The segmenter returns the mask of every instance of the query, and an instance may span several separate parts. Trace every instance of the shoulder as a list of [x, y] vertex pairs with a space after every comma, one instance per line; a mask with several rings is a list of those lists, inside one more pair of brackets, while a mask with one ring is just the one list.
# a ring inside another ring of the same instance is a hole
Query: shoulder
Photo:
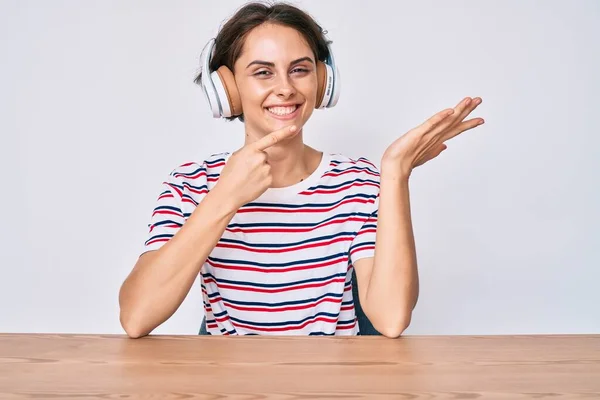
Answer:
[[331, 154], [330, 171], [334, 173], [342, 173], [356, 179], [367, 179], [378, 182], [379, 184], [380, 176], [379, 168], [369, 159], [365, 157], [350, 157], [346, 155], [338, 153]]
[[206, 193], [211, 183], [215, 184], [230, 154], [229, 152], [222, 152], [209, 155], [206, 158], [194, 161], [188, 161], [181, 163], [172, 169], [164, 183], [168, 186], [181, 197], [184, 193], [189, 191], [198, 194]]
[[328, 174], [335, 183], [335, 187], [344, 187], [344, 196], [349, 196], [355, 199], [356, 202], [360, 203], [365, 212], [370, 214], [376, 212], [379, 203], [380, 181], [380, 172], [378, 167], [369, 159], [365, 157], [352, 157], [342, 154], [331, 154], [331, 158], [330, 169]]

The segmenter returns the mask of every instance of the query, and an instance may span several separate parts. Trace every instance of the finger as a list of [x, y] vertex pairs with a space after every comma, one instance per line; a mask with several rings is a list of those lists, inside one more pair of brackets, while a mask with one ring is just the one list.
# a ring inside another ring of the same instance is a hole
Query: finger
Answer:
[[455, 112], [455, 109], [446, 109], [439, 112], [434, 115], [427, 120], [422, 124], [418, 126], [415, 130], [419, 131], [419, 133], [426, 133], [433, 130]]
[[260, 163], [263, 164], [269, 164], [268, 161], [268, 154], [266, 152], [262, 151], [259, 152], [260, 156]]
[[442, 132], [443, 132], [462, 120], [467, 115], [464, 115], [465, 110], [472, 104], [472, 100], [470, 97], [466, 97], [457, 104], [451, 117], [446, 119], [429, 132], [432, 136], [436, 136]]
[[282, 141], [295, 135], [297, 129], [295, 125], [292, 125], [275, 131], [265, 136], [259, 140], [250, 145], [253, 148], [257, 150], [264, 150]]
[[455, 114], [456, 116], [455, 120], [448, 127], [448, 129], [452, 129], [456, 125], [463, 121], [469, 114], [482, 103], [482, 99], [479, 97], [477, 97], [472, 99], [468, 98], [465, 99], [457, 106]]
[[486, 122], [480, 118], [475, 118], [461, 123], [448, 131], [445, 135], [445, 139], [443, 140], [448, 140], [466, 131], [474, 128]]

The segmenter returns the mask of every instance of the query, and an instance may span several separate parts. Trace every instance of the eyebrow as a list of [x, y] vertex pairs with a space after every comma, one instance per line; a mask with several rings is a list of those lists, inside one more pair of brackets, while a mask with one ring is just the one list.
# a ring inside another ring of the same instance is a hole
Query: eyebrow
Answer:
[[[273, 67], [276, 65], [272, 62], [265, 61], [259, 60], [254, 60], [248, 64], [246, 68], [248, 68], [253, 65], [261, 65], [266, 66]], [[309, 57], [302, 57], [292, 61], [289, 65], [291, 66], [298, 63], [305, 61], [309, 61], [309, 62], [314, 64], [313, 60]]]

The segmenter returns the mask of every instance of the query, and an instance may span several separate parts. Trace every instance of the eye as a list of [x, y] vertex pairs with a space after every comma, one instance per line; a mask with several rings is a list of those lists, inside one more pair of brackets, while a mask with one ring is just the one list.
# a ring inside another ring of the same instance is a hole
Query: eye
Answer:
[[272, 74], [270, 73], [272, 72], [265, 70], [260, 70], [253, 74], [255, 76], [262, 77], [266, 77]]
[[310, 70], [301, 67], [297, 67], [292, 70], [292, 73], [297, 73], [304, 74], [310, 72]]

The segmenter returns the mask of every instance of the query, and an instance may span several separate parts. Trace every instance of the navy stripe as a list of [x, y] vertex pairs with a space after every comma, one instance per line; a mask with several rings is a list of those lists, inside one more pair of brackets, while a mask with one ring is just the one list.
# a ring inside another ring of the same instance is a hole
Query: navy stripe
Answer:
[[246, 260], [226, 259], [218, 258], [209, 256], [208, 260], [213, 262], [225, 264], [227, 265], [232, 264], [236, 264], [259, 267], [271, 267], [275, 268], [295, 266], [312, 263], [317, 263], [330, 260], [348, 255], [343, 251], [342, 253], [337, 253], [330, 256], [323, 257], [310, 259], [299, 260], [291, 262], [281, 263], [260, 263]]
[[356, 182], [365, 183], [370, 182], [368, 183], [373, 183], [379, 186], [379, 182], [375, 180], [369, 179], [364, 179], [354, 178], [352, 179], [339, 184], [333, 185], [319, 185], [310, 187], [308, 190], [327, 189], [333, 189], [338, 188], [352, 184]]
[[196, 190], [208, 190], [208, 186], [205, 184], [199, 186], [195, 186], [187, 182], [183, 183], [183, 186]]
[[245, 228], [258, 227], [312, 227], [327, 223], [327, 222], [338, 219], [343, 218], [360, 216], [361, 217], [369, 217], [372, 215], [368, 213], [358, 212], [353, 212], [351, 213], [343, 213], [337, 214], [329, 218], [319, 221], [312, 223], [274, 223], [276, 222], [268, 223], [269, 222], [261, 223], [237, 223], [229, 224], [227, 228], [236, 228], [241, 227]]
[[375, 241], [371, 241], [369, 242], [365, 242], [359, 243], [350, 247], [350, 252], [356, 249], [361, 249], [359, 248], [369, 246], [373, 246], [375, 245]]
[[179, 207], [169, 206], [157, 206], [154, 210], [154, 211], [159, 210], [167, 210], [176, 211], [180, 213], [181, 213], [181, 209]]
[[147, 240], [146, 242], [147, 242], [160, 238], [171, 238], [175, 235], [169, 234], [157, 234], [159, 235], [154, 235]]
[[231, 284], [241, 286], [250, 286], [262, 288], [279, 288], [290, 287], [309, 283], [324, 282], [328, 280], [334, 279], [338, 277], [345, 277], [347, 272], [343, 272], [323, 277], [307, 279], [293, 282], [281, 283], [273, 284], [269, 284], [254, 282], [250, 282], [230, 280], [223, 279], [217, 278], [210, 273], [202, 274], [202, 278], [211, 278], [217, 282], [217, 284], [221, 283], [226, 284]]
[[[300, 305], [309, 303], [316, 302], [324, 298], [342, 298], [344, 293], [327, 293], [317, 297], [312, 298], [308, 298], [300, 300], [288, 301], [276, 303], [252, 302], [239, 301], [235, 300], [230, 300], [226, 298], [222, 297], [223, 301], [229, 303], [236, 305], [251, 306], [274, 307], [280, 307], [292, 305]], [[346, 303], [353, 303], [350, 301]], [[342, 305], [345, 303], [341, 303]]]
[[258, 322], [248, 321], [232, 317], [232, 316], [228, 317], [233, 321], [238, 323], [245, 324], [260, 327], [280, 327], [288, 325], [300, 325], [307, 321], [316, 319], [321, 316], [333, 318], [338, 318], [339, 313], [334, 313], [320, 312], [300, 320], [283, 321], [273, 322]]
[[206, 172], [206, 168], [203, 166], [200, 167], [191, 172], [176, 172], [172, 175], [181, 175], [185, 176], [190, 177], [199, 173], [200, 172]]
[[157, 227], [168, 224], [174, 224], [179, 226], [180, 228], [182, 225], [184, 225], [179, 222], [171, 220], [162, 220], [164, 221], [160, 221], [154, 224], [152, 224], [156, 227]]
[[[215, 164], [226, 161], [225, 160], [225, 158], [219, 158], [214, 160], [208, 161], [205, 162], [206, 165], [212, 166], [212, 164]], [[214, 154], [216, 155], [214, 156], [223, 154], [223, 153], [219, 154]]]
[[357, 194], [349, 195], [343, 197], [339, 200], [331, 203], [314, 203], [292, 204], [282, 204], [264, 203], [252, 202], [247, 204], [240, 209], [246, 208], [263, 207], [269, 208], [270, 207], [295, 209], [308, 208], [326, 208], [331, 207], [337, 205], [346, 200], [351, 199], [358, 198], [369, 199], [373, 199], [377, 197], [376, 195], [371, 195], [360, 193]]
[[296, 246], [304, 244], [308, 244], [327, 240], [347, 236], [352, 236], [356, 235], [356, 232], [350, 232], [342, 231], [332, 235], [321, 236], [296, 242], [284, 243], [251, 243], [239, 240], [223, 238], [219, 239], [221, 243], [227, 243], [243, 245], [254, 248], [282, 248]]
[[328, 172], [337, 172], [358, 171], [369, 171], [377, 173], [374, 171], [368, 166], [364, 166], [352, 165], [350, 167], [343, 169], [333, 168]]

